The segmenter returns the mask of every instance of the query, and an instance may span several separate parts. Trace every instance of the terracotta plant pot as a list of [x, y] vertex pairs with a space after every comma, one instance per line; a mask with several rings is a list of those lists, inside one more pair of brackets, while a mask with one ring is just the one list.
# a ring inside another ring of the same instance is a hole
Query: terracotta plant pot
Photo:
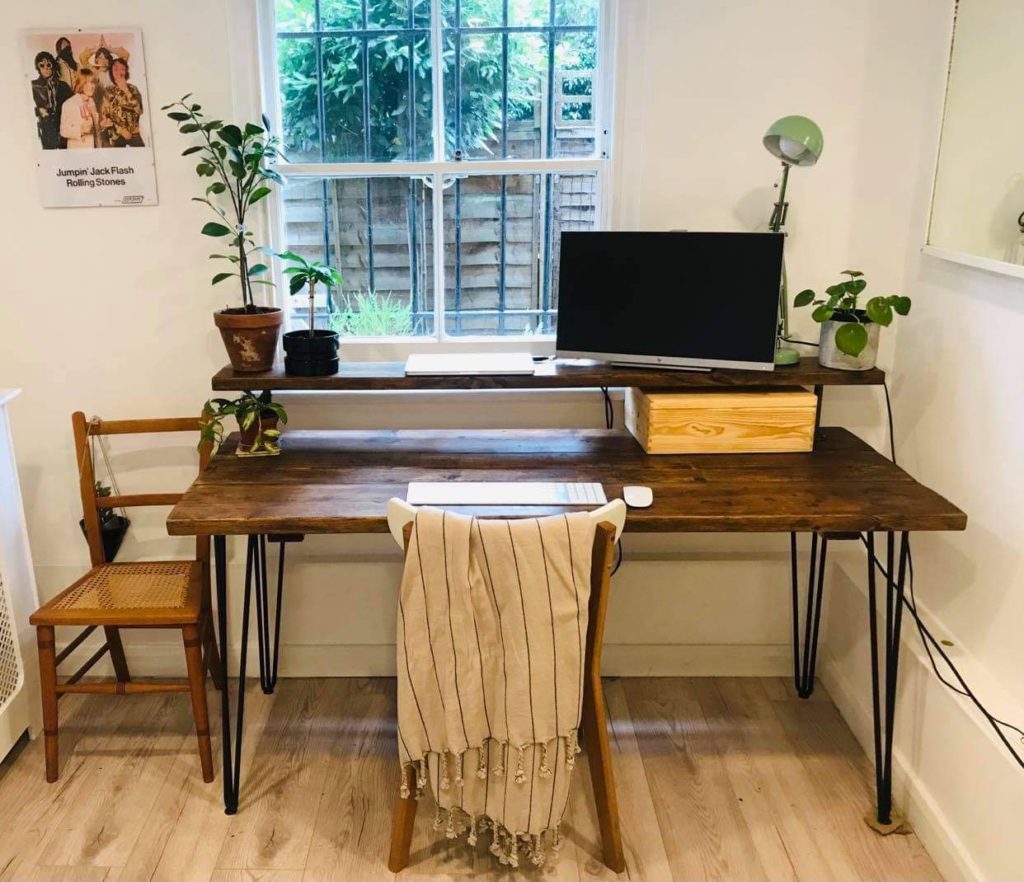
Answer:
[[239, 443], [236, 449], [236, 456], [266, 456], [280, 454], [280, 448], [273, 451], [261, 450], [253, 452], [252, 448], [256, 440], [258, 432], [270, 429], [277, 429], [279, 421], [278, 416], [271, 411], [264, 411], [261, 417], [260, 424], [255, 423], [245, 430], [239, 427], [240, 431]]
[[274, 307], [259, 307], [250, 312], [240, 308], [225, 309], [214, 314], [215, 323], [220, 331], [232, 368], [237, 371], [248, 372], [268, 371], [273, 365], [283, 320], [282, 309]]

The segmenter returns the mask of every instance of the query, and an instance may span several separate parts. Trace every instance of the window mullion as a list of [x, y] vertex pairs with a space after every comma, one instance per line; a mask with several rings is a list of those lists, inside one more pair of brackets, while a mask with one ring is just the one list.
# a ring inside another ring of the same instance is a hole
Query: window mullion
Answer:
[[433, 240], [435, 340], [444, 340], [444, 308], [445, 286], [443, 200], [443, 174], [436, 173], [431, 176], [433, 205], [432, 214]]

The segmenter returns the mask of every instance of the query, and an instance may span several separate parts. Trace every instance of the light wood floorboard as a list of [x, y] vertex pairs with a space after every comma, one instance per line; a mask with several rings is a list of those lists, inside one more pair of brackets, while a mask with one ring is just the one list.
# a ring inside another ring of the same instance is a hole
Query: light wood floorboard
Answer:
[[[51, 786], [44, 782], [42, 741], [22, 742], [0, 766], [0, 882], [135, 882], [140, 879], [194, 882], [322, 882], [391, 879], [386, 867], [392, 801], [397, 783], [394, 680], [341, 678], [281, 680], [274, 695], [263, 696], [256, 681], [247, 683], [241, 807], [233, 818], [222, 813], [218, 738], [214, 739], [218, 777], [213, 784], [202, 783], [188, 699], [176, 694], [123, 698], [73, 695], [61, 701], [61, 779]], [[872, 767], [820, 684], [812, 701], [800, 701], [785, 679], [727, 678], [637, 678], [605, 681], [627, 869], [620, 878], [638, 880], [940, 880], [938, 871], [915, 835], [880, 837], [863, 824], [873, 796]], [[563, 827], [566, 843], [553, 864], [509, 874], [481, 845], [474, 849], [436, 834], [429, 800], [420, 805], [406, 880], [608, 880], [615, 877], [600, 861], [601, 849], [587, 762], [579, 762]], [[219, 699], [210, 689], [211, 725], [219, 732]]]

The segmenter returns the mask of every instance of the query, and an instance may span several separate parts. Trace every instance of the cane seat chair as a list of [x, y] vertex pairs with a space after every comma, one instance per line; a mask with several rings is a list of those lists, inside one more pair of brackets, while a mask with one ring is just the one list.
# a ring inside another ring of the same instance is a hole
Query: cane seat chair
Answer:
[[[76, 412], [72, 417], [85, 529], [92, 567], [88, 573], [29, 616], [37, 630], [44, 729], [46, 780], [53, 783], [59, 777], [58, 724], [58, 699], [68, 693], [139, 694], [158, 692], [190, 692], [204, 782], [214, 778], [205, 687], [207, 669], [219, 688], [219, 659], [211, 620], [209, 548], [208, 538], [197, 539], [195, 560], [112, 563], [105, 559], [100, 514], [103, 509], [174, 504], [182, 494], [166, 493], [97, 496], [91, 438], [101, 435], [199, 432], [199, 418], [104, 421]], [[121, 629], [171, 628], [181, 630], [188, 679], [173, 681], [132, 681], [120, 634]], [[106, 642], [70, 677], [58, 683], [57, 667], [97, 628], [103, 628]], [[85, 674], [108, 653], [116, 676], [113, 680], [80, 682]], [[54, 629], [59, 626], [85, 626], [83, 630], [57, 654]], [[208, 444], [200, 448], [200, 472], [208, 462], [211, 451]]]

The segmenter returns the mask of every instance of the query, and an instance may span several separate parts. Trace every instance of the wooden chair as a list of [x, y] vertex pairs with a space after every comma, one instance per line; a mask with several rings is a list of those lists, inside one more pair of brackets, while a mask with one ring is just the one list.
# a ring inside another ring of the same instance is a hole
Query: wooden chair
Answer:
[[[58, 698], [67, 693], [137, 694], [159, 692], [190, 692], [204, 781], [214, 780], [205, 685], [207, 668], [219, 689], [219, 659], [211, 620], [209, 538], [197, 539], [195, 560], [112, 563], [105, 561], [100, 522], [100, 510], [124, 507], [174, 505], [182, 494], [156, 493], [97, 496], [89, 436], [199, 431], [198, 417], [112, 421], [88, 420], [82, 412], [73, 413], [72, 420], [86, 534], [92, 567], [87, 574], [32, 614], [29, 622], [37, 628], [47, 782], [58, 780]], [[132, 682], [119, 630], [123, 628], [170, 628], [181, 629], [188, 677], [185, 681]], [[62, 684], [57, 681], [57, 668], [98, 626], [104, 628], [105, 644]], [[80, 683], [80, 679], [109, 651], [116, 678], [111, 681]], [[86, 626], [58, 655], [55, 650], [55, 626]], [[200, 452], [200, 471], [206, 466], [212, 451], [207, 444]]]
[[[600, 673], [604, 630], [615, 542], [620, 537], [625, 524], [626, 506], [622, 499], [614, 501], [590, 513], [597, 524], [592, 555], [591, 590], [589, 605], [589, 625], [586, 642], [584, 691], [582, 705], [582, 739], [589, 763], [602, 841], [604, 862], [613, 872], [622, 873], [625, 867], [607, 726], [606, 709]], [[411, 796], [396, 798], [392, 822], [392, 831], [388, 867], [391, 872], [398, 873], [408, 865], [418, 800]], [[391, 534], [403, 550], [407, 550], [416, 509], [398, 498], [388, 501], [388, 523]], [[406, 782], [411, 794], [416, 792], [414, 773], [410, 768]]]

